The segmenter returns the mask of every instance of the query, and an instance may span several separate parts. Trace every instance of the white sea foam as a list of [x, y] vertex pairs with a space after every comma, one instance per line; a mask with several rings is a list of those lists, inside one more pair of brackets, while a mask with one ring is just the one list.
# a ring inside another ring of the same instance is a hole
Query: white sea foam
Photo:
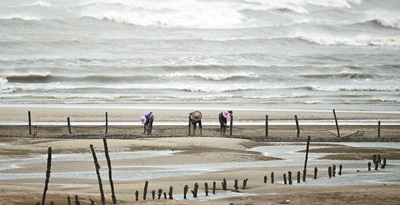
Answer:
[[400, 44], [400, 36], [382, 37], [371, 37], [363, 35], [359, 35], [361, 36], [353, 37], [354, 38], [348, 37], [342, 37], [320, 36], [298, 36], [298, 38], [314, 43], [316, 43], [322, 45], [340, 45], [361, 46], [368, 46], [372, 45], [377, 46], [399, 46]]
[[386, 19], [378, 18], [380, 19], [376, 19], [373, 21], [375, 21], [383, 26], [395, 28], [400, 28], [400, 18]]

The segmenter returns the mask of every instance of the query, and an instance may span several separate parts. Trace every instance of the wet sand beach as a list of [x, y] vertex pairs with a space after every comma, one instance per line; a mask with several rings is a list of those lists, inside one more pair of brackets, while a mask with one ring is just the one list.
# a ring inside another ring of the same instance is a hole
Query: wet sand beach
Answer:
[[[32, 204], [41, 201], [44, 187], [48, 147], [52, 147], [53, 157], [49, 187], [45, 203], [66, 204], [68, 195], [74, 202], [74, 196], [79, 195], [80, 202], [88, 205], [90, 198], [100, 205], [100, 193], [94, 165], [89, 145], [93, 144], [100, 164], [100, 169], [107, 204], [111, 204], [111, 194], [102, 138], [106, 136], [111, 159], [116, 198], [120, 204], [278, 204], [286, 203], [293, 204], [396, 204], [399, 200], [400, 147], [398, 142], [400, 125], [385, 125], [385, 121], [392, 122], [399, 119], [399, 114], [381, 113], [359, 113], [335, 111], [340, 123], [348, 120], [369, 121], [382, 121], [381, 140], [377, 140], [377, 125], [359, 124], [340, 125], [342, 136], [348, 140], [338, 141], [332, 112], [266, 111], [234, 110], [234, 122], [262, 122], [268, 114], [270, 122], [269, 137], [277, 142], [265, 142], [265, 125], [233, 125], [233, 136], [219, 137], [219, 125], [207, 125], [207, 121], [217, 121], [217, 116], [220, 110], [202, 110], [204, 126], [203, 136], [187, 137], [187, 124], [156, 125], [158, 121], [186, 122], [190, 110], [159, 110], [153, 109], [156, 119], [152, 136], [142, 136], [143, 126], [133, 124], [148, 110], [140, 109], [68, 108], [43, 108], [1, 107], [1, 121], [18, 122], [27, 121], [27, 111], [31, 111], [33, 122], [61, 122], [69, 116], [72, 120], [72, 135], [68, 135], [68, 127], [58, 125], [37, 125], [36, 136], [28, 136], [28, 125], [0, 125], [0, 164], [0, 192], [1, 204]], [[296, 178], [297, 171], [303, 171], [307, 136], [312, 136], [307, 171], [307, 182], [297, 183]], [[105, 111], [109, 116], [109, 121], [133, 123], [125, 125], [110, 125], [108, 135], [104, 135], [104, 125], [73, 125], [73, 121], [88, 122], [103, 122]], [[387, 159], [387, 168], [369, 171], [366, 163], [372, 161], [372, 154], [379, 154]], [[151, 191], [161, 189], [168, 194], [169, 186], [173, 187], [174, 200], [152, 200]], [[328, 166], [343, 164], [342, 176], [328, 177]], [[293, 174], [293, 185], [284, 185], [283, 174], [287, 175], [290, 170]], [[299, 116], [301, 133], [298, 139], [293, 115]], [[195, 183], [199, 183], [199, 193], [196, 199], [190, 193]], [[145, 181], [149, 182], [147, 200], [143, 201], [143, 189]], [[189, 187], [187, 199], [183, 200], [183, 188], [187, 184]], [[293, 124], [273, 124], [279, 120], [293, 120]], [[312, 122], [325, 122], [314, 126], [300, 124], [308, 120]], [[228, 191], [222, 190], [221, 181], [227, 179]], [[313, 174], [314, 167], [319, 167], [318, 178], [314, 181]], [[234, 192], [234, 179], [238, 180], [239, 192]], [[275, 183], [271, 184], [271, 172], [275, 172]], [[216, 195], [212, 194], [212, 184], [216, 182]], [[205, 196], [205, 182], [209, 187], [209, 196]], [[249, 179], [246, 188], [241, 188], [244, 179]], [[135, 190], [139, 190], [139, 201], [135, 201]], [[360, 138], [371, 142], [358, 142]], [[383, 138], [393, 142], [381, 142]], [[264, 184], [264, 176], [269, 178]]]

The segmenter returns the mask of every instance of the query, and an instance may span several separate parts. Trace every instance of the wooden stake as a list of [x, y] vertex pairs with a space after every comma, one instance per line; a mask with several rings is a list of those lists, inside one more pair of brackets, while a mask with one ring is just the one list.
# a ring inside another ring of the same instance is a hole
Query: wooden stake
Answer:
[[32, 135], [31, 122], [31, 113], [32, 112], [28, 111], [28, 115], [29, 125], [29, 135]]
[[318, 169], [316, 166], [314, 169], [314, 179], [318, 178], [317, 177]]
[[300, 132], [298, 120], [297, 115], [293, 116], [295, 117], [297, 132], [297, 138], [299, 138]]
[[216, 194], [216, 182], [214, 180], [213, 185], [213, 194]]
[[380, 138], [380, 134], [381, 128], [380, 129], [381, 124], [381, 121], [378, 121], [378, 138]]
[[47, 166], [46, 177], [44, 190], [42, 200], [42, 204], [44, 205], [45, 203], [46, 193], [48, 189], [48, 185], [51, 171], [52, 152], [52, 148], [50, 146], [48, 149], [48, 155]]
[[244, 181], [243, 179], [243, 189], [242, 187], [243, 191], [247, 185], [248, 178], [247, 177]]
[[371, 171], [371, 162], [368, 162], [368, 171]]
[[306, 152], [305, 161], [303, 173], [303, 180], [305, 183], [306, 179], [306, 172], [307, 166], [308, 156], [309, 150], [310, 140], [310, 136], [308, 136], [307, 143]]
[[205, 193], [207, 197], [208, 195], [208, 183], [206, 181], [205, 186]]
[[328, 170], [328, 175], [330, 179], [332, 175], [332, 169], [329, 165]]
[[300, 181], [301, 176], [301, 172], [299, 170], [297, 173], [297, 183], [300, 183], [301, 179]]
[[152, 198], [154, 201], [156, 192], [155, 190], [152, 190]]
[[267, 176], [264, 176], [264, 183], [267, 183]]
[[164, 195], [164, 199], [167, 199], [167, 193], [165, 192], [162, 194]]
[[238, 181], [239, 180], [235, 179], [235, 183], [234, 186], [235, 192], [239, 192], [238, 187]]
[[169, 195], [169, 199], [172, 200], [173, 198], [173, 188], [174, 187], [170, 186], [168, 194]]
[[143, 200], [146, 200], [147, 196], [148, 182], [147, 180], [145, 183], [143, 195]]
[[335, 177], [336, 173], [336, 165], [333, 165], [332, 172], [332, 176]]
[[290, 170], [288, 173], [288, 177], [289, 185], [292, 185], [292, 173]]
[[190, 191], [192, 192], [194, 198], [197, 198], [198, 188], [199, 187], [197, 183], [195, 183], [194, 188], [195, 189]]
[[268, 115], [266, 115], [266, 119], [265, 130], [265, 136], [268, 137], [268, 128], [269, 130], [268, 125]]
[[71, 200], [69, 195], [67, 198], [67, 204], [70, 205], [71, 205]]
[[274, 172], [271, 172], [271, 182], [273, 185], [274, 181]]
[[231, 110], [231, 112], [230, 115], [231, 113], [230, 120], [230, 136], [232, 136], [233, 122], [233, 114], [232, 116], [233, 112]]
[[189, 114], [188, 122], [189, 120], [188, 129], [188, 136], [192, 135], [191, 134], [191, 123], [192, 125], [191, 121], [191, 117]]
[[283, 174], [284, 185], [285, 184], [287, 184], [286, 174]]
[[105, 134], [108, 134], [108, 114], [106, 111], [105, 115], [106, 119], [105, 130]]
[[139, 193], [137, 189], [135, 192], [135, 200], [138, 201], [139, 199]]
[[222, 183], [222, 187], [225, 192], [227, 189], [227, 183], [225, 178], [224, 178]]
[[93, 149], [93, 145], [91, 143], [90, 147], [94, 161], [96, 171], [98, 179], [99, 187], [100, 192], [101, 196], [102, 205], [105, 205], [105, 199], [103, 189], [100, 173], [99, 168], [100, 170], [100, 165], [98, 163], [94, 148]]
[[78, 195], [75, 195], [75, 205], [80, 205], [80, 201], [79, 200]]
[[103, 138], [103, 142], [105, 151], [105, 155], [107, 162], [109, 173], [109, 177], [110, 185], [112, 194], [111, 198], [112, 197], [113, 204], [115, 204], [117, 203], [115, 194], [113, 181], [112, 178], [112, 170], [111, 161], [109, 155], [107, 142], [106, 138]]
[[338, 173], [340, 177], [342, 174], [342, 169], [343, 167], [340, 163], [339, 168], [339, 173]]
[[73, 133], [71, 131], [70, 119], [71, 118], [67, 117], [68, 126], [69, 134]]
[[162, 194], [162, 189], [159, 189], [158, 192], [158, 199], [160, 199]]
[[184, 188], [184, 199], [186, 199], [188, 188], [189, 188], [188, 185], [185, 185]]
[[333, 109], [333, 112], [335, 120], [337, 130], [338, 136], [339, 139], [340, 137], [340, 135], [338, 123], [335, 111], [335, 109]]

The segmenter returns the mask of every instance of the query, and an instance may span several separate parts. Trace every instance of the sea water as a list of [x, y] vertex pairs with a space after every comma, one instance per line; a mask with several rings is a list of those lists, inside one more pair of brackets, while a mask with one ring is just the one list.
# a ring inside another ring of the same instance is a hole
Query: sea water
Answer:
[[298, 109], [315, 110], [332, 109], [374, 111], [400, 111], [400, 1], [386, 0], [334, 0], [328, 1], [312, 0], [109, 0], [13, 0], [0, 3], [0, 100], [2, 105], [106, 105], [172, 107], [213, 107], [218, 106], [263, 109]]

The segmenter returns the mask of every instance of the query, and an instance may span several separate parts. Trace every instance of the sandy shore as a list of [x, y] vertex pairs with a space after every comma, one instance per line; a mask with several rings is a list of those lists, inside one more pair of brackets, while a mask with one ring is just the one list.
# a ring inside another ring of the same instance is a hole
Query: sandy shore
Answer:
[[[303, 169], [305, 143], [291, 145], [286, 143], [280, 148], [273, 144], [264, 143], [259, 140], [265, 138], [265, 125], [233, 126], [233, 138], [219, 138], [219, 127], [214, 125], [204, 126], [203, 137], [187, 137], [187, 126], [173, 125], [159, 125], [155, 123], [153, 136], [142, 136], [143, 126], [125, 125], [110, 126], [108, 136], [117, 136], [130, 135], [132, 139], [108, 139], [108, 146], [112, 159], [116, 197], [120, 204], [279, 204], [283, 203], [298, 204], [399, 204], [399, 181], [392, 179], [367, 185], [353, 184], [327, 186], [317, 181], [328, 181], [327, 168], [333, 164], [344, 164], [343, 176], [331, 179], [339, 181], [351, 176], [359, 177], [380, 176], [400, 169], [400, 149], [371, 144], [364, 148], [351, 147], [338, 144], [328, 144], [336, 150], [334, 155], [324, 156], [324, 152], [333, 152], [320, 147], [310, 152], [311, 159], [307, 174], [308, 181], [317, 185], [295, 182], [293, 186], [283, 184], [283, 174], [293, 170], [294, 175]], [[81, 202], [86, 204], [93, 198], [99, 205], [100, 199], [97, 177], [91, 177], [95, 172], [90, 152], [89, 145], [93, 144], [99, 158], [104, 155], [103, 139], [105, 130], [104, 126], [72, 126], [73, 135], [68, 135], [68, 128], [64, 126], [36, 126], [35, 138], [28, 138], [28, 128], [25, 124], [18, 126], [0, 126], [0, 162], [2, 166], [0, 173], [0, 204], [33, 204], [41, 200], [44, 186], [48, 147], [52, 147], [54, 158], [46, 203], [53, 201], [57, 204], [65, 204], [68, 196], [78, 195]], [[83, 122], [88, 121], [104, 121], [104, 113], [108, 112], [110, 121], [134, 121], [149, 110], [138, 109], [70, 108], [42, 108], [0, 107], [1, 121], [23, 121], [27, 119], [27, 111], [31, 111], [33, 121], [52, 122], [65, 121], [66, 117]], [[303, 142], [309, 135], [314, 139], [337, 139], [332, 112], [254, 111], [243, 111], [234, 111], [234, 121], [255, 120], [265, 120], [265, 115], [269, 115], [270, 121], [279, 120], [291, 120], [295, 114], [299, 117], [301, 129], [300, 138]], [[342, 125], [341, 129], [342, 137], [369, 139], [377, 139], [377, 125]], [[337, 112], [338, 120], [381, 120], [382, 122], [400, 119], [400, 114]], [[270, 125], [269, 130], [269, 138], [284, 139], [297, 139], [296, 125]], [[191, 110], [154, 110], [156, 121], [184, 121]], [[174, 200], [151, 200], [151, 193], [147, 193], [147, 200], [143, 201], [143, 188], [145, 181], [149, 181], [149, 191], [161, 189], [168, 194], [169, 187], [173, 186]], [[387, 157], [389, 164], [387, 168], [373, 172], [367, 172], [366, 163], [375, 152]], [[104, 191], [107, 204], [111, 204], [111, 190], [109, 185], [107, 164], [103, 156], [100, 161]], [[386, 125], [382, 123], [381, 138], [400, 139], [399, 125]], [[281, 156], [270, 155], [266, 155], [252, 149], [266, 146], [281, 151]], [[218, 110], [203, 110], [203, 121], [217, 121]], [[301, 125], [302, 120], [332, 120], [332, 125]], [[190, 192], [195, 183], [199, 183], [199, 197], [195, 200]], [[155, 152], [161, 154], [150, 157], [133, 157], [139, 153]], [[312, 181], [314, 166], [318, 166], [320, 178], [316, 181]], [[185, 184], [189, 186], [188, 200], [183, 200], [183, 188]], [[223, 177], [228, 181], [228, 191], [223, 191], [221, 185]], [[232, 191], [235, 179], [239, 181], [239, 193]], [[217, 184], [217, 194], [213, 196], [211, 188], [214, 180]], [[276, 180], [274, 184], [269, 183], [271, 172], [275, 172]], [[290, 162], [291, 155], [300, 155], [300, 161]], [[205, 182], [210, 188], [210, 196], [205, 196]], [[135, 202], [135, 190], [139, 190], [139, 201]], [[242, 188], [243, 179], [249, 179], [246, 188]], [[263, 182], [264, 176], [268, 176], [268, 183]], [[321, 145], [312, 141], [312, 147]], [[86, 135], [97, 139], [84, 139]], [[66, 139], [47, 137], [62, 136]], [[67, 139], [77, 136], [82, 139]], [[300, 149], [292, 153], [290, 149]]]

